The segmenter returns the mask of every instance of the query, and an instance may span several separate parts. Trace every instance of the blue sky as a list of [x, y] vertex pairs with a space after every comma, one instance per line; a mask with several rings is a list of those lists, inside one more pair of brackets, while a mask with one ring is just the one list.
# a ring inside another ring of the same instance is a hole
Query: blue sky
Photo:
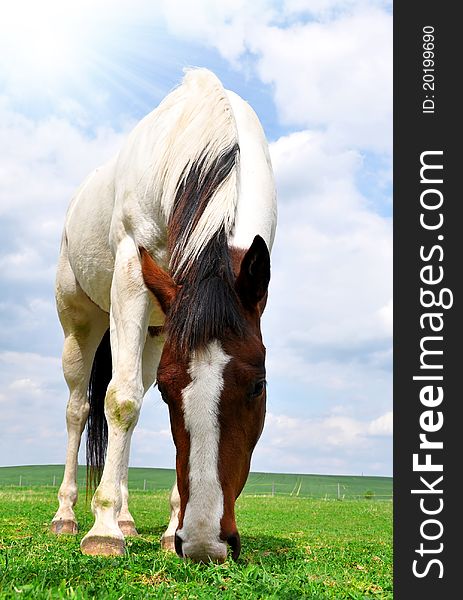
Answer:
[[[253, 457], [253, 470], [314, 473], [391, 475], [392, 471], [392, 26], [390, 3], [379, 0], [316, 0], [195, 2], [99, 1], [68, 2], [19, 0], [3, 12], [0, 28], [0, 274], [2, 293], [0, 297], [0, 465], [63, 463], [65, 450], [65, 409], [67, 393], [60, 367], [62, 335], [54, 308], [53, 283], [63, 219], [71, 194], [88, 172], [116, 154], [131, 128], [180, 81], [185, 66], [204, 66], [213, 70], [225, 84], [250, 102], [259, 116], [268, 137], [278, 189], [279, 223], [272, 258], [272, 278], [269, 303], [262, 323], [267, 348], [269, 389], [266, 427]], [[154, 389], [147, 394], [134, 438], [131, 465], [173, 467], [174, 455], [166, 409]]]

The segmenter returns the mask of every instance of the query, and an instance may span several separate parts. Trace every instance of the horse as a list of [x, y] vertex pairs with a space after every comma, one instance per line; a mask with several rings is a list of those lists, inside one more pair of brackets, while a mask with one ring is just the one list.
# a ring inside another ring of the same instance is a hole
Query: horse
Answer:
[[238, 94], [225, 89], [217, 77], [205, 68], [186, 69], [182, 82], [162, 102], [136, 125], [116, 157], [87, 176], [72, 199], [65, 218], [55, 286], [57, 310], [64, 333], [62, 366], [69, 393], [66, 415], [68, 441], [64, 477], [58, 493], [59, 506], [50, 526], [55, 534], [77, 534], [78, 528], [74, 510], [78, 494], [76, 479], [80, 439], [87, 424], [87, 486], [94, 492], [91, 503], [95, 522], [79, 544], [86, 555], [124, 555], [126, 536], [138, 534], [128, 504], [128, 466], [131, 439], [146, 391], [156, 382], [168, 410], [176, 455], [176, 481], [170, 495], [171, 516], [160, 546], [196, 561], [225, 561], [229, 545], [234, 559], [239, 557], [241, 544], [235, 518], [235, 503], [249, 474], [251, 455], [263, 429], [266, 403], [265, 349], [259, 324], [267, 301], [270, 272], [270, 253], [276, 229], [276, 193], [267, 142], [256, 113]]

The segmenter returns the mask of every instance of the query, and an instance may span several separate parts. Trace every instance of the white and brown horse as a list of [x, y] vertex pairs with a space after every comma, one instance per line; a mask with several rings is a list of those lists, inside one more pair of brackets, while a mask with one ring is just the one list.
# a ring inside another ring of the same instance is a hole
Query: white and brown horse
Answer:
[[251, 454], [263, 428], [266, 398], [265, 351], [261, 338], [260, 319], [265, 306], [270, 275], [270, 253], [276, 226], [275, 189], [268, 148], [260, 123], [250, 106], [234, 93], [224, 89], [219, 80], [206, 69], [189, 69], [181, 85], [135, 127], [117, 158], [92, 173], [79, 188], [69, 208], [64, 229], [56, 285], [57, 308], [64, 331], [63, 370], [70, 394], [66, 412], [68, 440], [65, 474], [59, 493], [59, 508], [51, 524], [55, 533], [77, 533], [77, 525], [73, 508], [77, 499], [76, 470], [80, 439], [87, 420], [87, 462], [100, 481], [91, 503], [96, 522], [80, 543], [84, 554], [118, 555], [124, 553], [124, 536], [137, 533], [128, 506], [127, 476], [131, 436], [138, 419], [143, 397], [155, 380], [169, 411], [176, 452], [177, 481], [171, 494], [171, 517], [162, 545], [194, 560], [225, 560], [228, 541], [236, 559], [241, 549], [233, 508], [249, 473]]

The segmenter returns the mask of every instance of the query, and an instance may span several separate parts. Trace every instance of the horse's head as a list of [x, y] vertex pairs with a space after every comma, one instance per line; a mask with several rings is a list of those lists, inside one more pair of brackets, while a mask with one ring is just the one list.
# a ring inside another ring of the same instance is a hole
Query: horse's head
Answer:
[[[240, 552], [240, 540], [235, 520], [234, 506], [248, 476], [252, 452], [261, 434], [264, 422], [266, 399], [265, 350], [260, 333], [260, 317], [265, 305], [270, 274], [270, 261], [267, 247], [263, 239], [257, 236], [248, 251], [230, 250], [233, 269], [233, 294], [242, 319], [238, 332], [226, 327], [221, 337], [215, 337], [190, 350], [180, 348], [169, 339], [169, 327], [167, 327], [166, 340], [157, 375], [158, 388], [169, 408], [172, 432], [177, 452], [176, 468], [180, 503], [179, 524], [175, 538], [177, 554], [197, 560], [225, 560], [227, 553], [227, 543], [231, 545], [233, 557], [237, 558]], [[172, 306], [181, 290], [167, 273], [159, 268], [146, 252], [142, 252], [142, 265], [145, 282], [168, 317]]]

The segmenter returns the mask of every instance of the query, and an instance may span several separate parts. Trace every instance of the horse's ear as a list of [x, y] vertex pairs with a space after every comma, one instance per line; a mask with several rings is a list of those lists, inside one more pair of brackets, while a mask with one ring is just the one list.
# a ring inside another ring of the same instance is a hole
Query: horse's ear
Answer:
[[154, 295], [158, 302], [164, 314], [167, 314], [178, 292], [179, 288], [170, 275], [160, 267], [155, 262], [144, 248], [139, 248], [141, 259], [141, 264], [143, 277], [145, 284]]
[[245, 254], [241, 262], [239, 274], [236, 280], [235, 287], [243, 305], [247, 308], [256, 308], [259, 303], [266, 295], [270, 278], [270, 255], [266, 244], [264, 240], [260, 235], [256, 235], [250, 247]]

